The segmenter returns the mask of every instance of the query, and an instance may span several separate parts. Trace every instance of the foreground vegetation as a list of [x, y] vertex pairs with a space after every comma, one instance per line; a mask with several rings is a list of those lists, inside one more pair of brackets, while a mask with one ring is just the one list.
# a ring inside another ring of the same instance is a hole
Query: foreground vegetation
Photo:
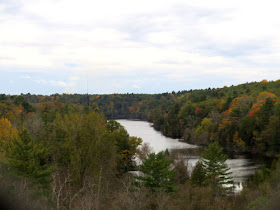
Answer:
[[[151, 95], [118, 94], [110, 95], [66, 95], [38, 96], [29, 94], [17, 96], [0, 95], [0, 170], [2, 194], [11, 204], [21, 209], [172, 209], [278, 209], [277, 200], [280, 195], [280, 163], [275, 160], [270, 168], [264, 167], [249, 180], [241, 194], [229, 194], [231, 189], [222, 188], [222, 184], [233, 183], [224, 162], [226, 158], [222, 153], [222, 148], [232, 151], [245, 151], [273, 156], [276, 160], [280, 149], [280, 112], [279, 93], [280, 81], [272, 82], [263, 81], [229, 88], [188, 91]], [[166, 153], [148, 154], [148, 148], [139, 151], [138, 147], [143, 141], [139, 138], [129, 136], [125, 129], [115, 121], [107, 121], [106, 118], [121, 118], [143, 118], [154, 123], [154, 128], [161, 130], [166, 136], [180, 137], [189, 142], [208, 145], [202, 159], [195, 168], [191, 176], [182, 160], [175, 161]], [[140, 169], [146, 175], [135, 178], [127, 171]], [[143, 159], [143, 164], [138, 169], [133, 160], [136, 155]]]

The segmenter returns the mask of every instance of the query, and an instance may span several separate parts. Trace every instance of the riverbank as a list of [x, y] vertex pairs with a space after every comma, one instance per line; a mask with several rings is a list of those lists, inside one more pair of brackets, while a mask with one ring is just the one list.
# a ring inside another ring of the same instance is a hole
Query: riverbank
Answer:
[[[179, 141], [179, 139], [168, 138], [161, 133], [150, 126], [149, 122], [145, 121], [137, 120], [130, 120], [120, 119], [116, 121], [125, 127], [130, 136], [136, 136], [142, 138], [143, 142], [148, 144], [152, 147], [154, 152], [166, 151], [164, 150], [168, 149], [171, 154], [177, 155], [181, 157], [188, 166], [190, 171], [194, 168], [195, 164], [200, 160], [200, 157], [203, 152], [204, 148], [189, 144], [188, 143]], [[228, 160], [226, 162], [231, 169], [233, 177], [235, 182], [241, 184], [248, 179], [247, 178], [255, 173], [255, 171], [261, 168], [263, 164], [266, 165], [266, 159], [254, 156], [251, 156], [244, 154], [239, 153], [234, 155], [228, 155]]]

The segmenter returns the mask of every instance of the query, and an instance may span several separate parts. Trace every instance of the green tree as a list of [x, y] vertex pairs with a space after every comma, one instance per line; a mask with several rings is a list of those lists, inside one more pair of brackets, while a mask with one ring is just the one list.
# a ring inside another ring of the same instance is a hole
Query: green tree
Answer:
[[190, 178], [188, 170], [188, 166], [186, 165], [184, 160], [181, 157], [179, 160], [174, 163], [175, 176], [174, 179], [175, 182], [178, 183], [182, 184], [189, 180]]
[[0, 94], [0, 101], [3, 101], [7, 99], [7, 96], [4, 94]]
[[116, 130], [118, 131], [124, 128], [121, 124], [114, 120], [108, 120], [107, 123], [107, 127], [110, 133], [111, 132], [112, 132]]
[[50, 176], [54, 169], [48, 166], [46, 158], [47, 153], [45, 149], [39, 144], [35, 143], [31, 137], [26, 129], [20, 132], [18, 138], [14, 138], [10, 144], [9, 150], [7, 153], [9, 165], [11, 166], [16, 170], [16, 174], [24, 177], [31, 178], [31, 179], [35, 185], [44, 190], [48, 189], [52, 180]]
[[52, 143], [53, 158], [59, 166], [65, 166], [69, 168], [71, 175], [71, 181], [81, 182], [87, 176], [99, 177], [107, 175], [112, 175], [115, 169], [116, 152], [115, 143], [115, 139], [110, 134], [106, 128], [106, 121], [102, 115], [91, 111], [89, 114], [75, 114], [65, 115], [64, 117], [58, 116], [54, 122], [54, 127]]
[[267, 98], [264, 104], [260, 109], [260, 115], [261, 125], [262, 127], [267, 125], [269, 123], [269, 119], [272, 114], [273, 114], [272, 109], [273, 111], [274, 104], [273, 100], [271, 98]]
[[147, 159], [144, 160], [142, 165], [140, 167], [140, 171], [145, 175], [141, 176], [137, 176], [136, 179], [136, 186], [143, 185], [148, 188], [153, 192], [158, 191], [164, 191], [169, 192], [173, 191], [174, 185], [175, 185], [173, 181], [175, 174], [175, 173], [174, 169], [170, 169], [170, 164], [174, 161], [171, 159], [167, 159], [167, 158], [164, 152], [159, 152], [158, 154], [154, 153], [149, 154]]
[[117, 168], [119, 172], [126, 172], [134, 169], [135, 163], [134, 158], [136, 154], [138, 151], [137, 147], [142, 144], [142, 139], [134, 136], [130, 137], [129, 135], [123, 126], [119, 123], [114, 120], [109, 120], [107, 123], [107, 128], [111, 134], [112, 139], [114, 139], [116, 144], [118, 156]]
[[31, 112], [35, 112], [35, 108], [29, 103], [25, 101], [24, 102], [23, 100], [22, 105], [24, 109], [27, 113]]
[[226, 163], [225, 163], [227, 159], [226, 155], [223, 154], [222, 149], [218, 144], [219, 143], [215, 142], [211, 144], [205, 150], [202, 156], [202, 165], [205, 171], [206, 177], [206, 182], [217, 189], [218, 191], [222, 191], [224, 190], [229, 191], [233, 189], [233, 183], [234, 185], [233, 178], [229, 175], [231, 175], [231, 172], [229, 172], [229, 168]]
[[192, 185], [197, 186], [201, 186], [205, 185], [206, 177], [206, 172], [201, 162], [202, 161], [198, 161], [193, 170], [192, 173], [191, 177], [191, 181]]

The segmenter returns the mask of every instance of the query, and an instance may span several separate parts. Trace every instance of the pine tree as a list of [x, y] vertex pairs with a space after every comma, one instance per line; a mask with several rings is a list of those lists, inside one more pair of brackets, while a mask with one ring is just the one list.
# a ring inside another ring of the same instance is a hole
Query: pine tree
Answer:
[[202, 164], [201, 161], [198, 161], [194, 168], [192, 172], [191, 179], [191, 181], [192, 185], [197, 186], [201, 186], [205, 185], [206, 176], [205, 169], [204, 169]]
[[32, 139], [29, 134], [27, 130], [24, 130], [19, 133], [19, 137], [13, 139], [10, 145], [8, 153], [7, 153], [9, 161], [9, 165], [15, 170], [17, 175], [24, 177], [30, 178], [34, 185], [38, 187], [44, 191], [48, 189], [52, 180], [49, 176], [55, 170], [47, 165], [46, 158], [46, 150], [40, 144], [36, 144]]
[[170, 169], [170, 164], [174, 161], [171, 159], [167, 159], [165, 153], [163, 152], [159, 152], [158, 154], [154, 153], [149, 154], [147, 159], [144, 160], [142, 165], [140, 167], [140, 171], [145, 175], [141, 176], [137, 176], [136, 179], [136, 185], [138, 186], [142, 184], [143, 185], [148, 188], [153, 192], [158, 191], [164, 191], [169, 192], [173, 191], [174, 184], [173, 180], [175, 175], [175, 173], [174, 169]]
[[272, 114], [273, 114], [272, 109], [273, 111], [274, 104], [273, 100], [271, 98], [267, 98], [263, 106], [261, 107], [260, 112], [261, 127], [262, 127], [266, 126], [269, 122], [269, 119]]
[[206, 177], [206, 183], [210, 184], [213, 187], [217, 189], [217, 191], [225, 191], [227, 192], [233, 189], [233, 186], [234, 182], [232, 177], [230, 176], [232, 172], [229, 172], [229, 168], [225, 162], [227, 159], [226, 154], [225, 156], [222, 152], [222, 148], [217, 144], [219, 143], [216, 142], [211, 144], [205, 150], [204, 154], [202, 156], [203, 158], [201, 163], [205, 171]]

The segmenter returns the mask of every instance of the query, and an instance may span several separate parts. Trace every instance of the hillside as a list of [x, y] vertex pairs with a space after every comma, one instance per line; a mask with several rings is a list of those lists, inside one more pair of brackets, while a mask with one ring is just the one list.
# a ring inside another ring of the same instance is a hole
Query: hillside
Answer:
[[[195, 185], [193, 180], [200, 179], [204, 172], [197, 166], [190, 178], [187, 167], [179, 161], [176, 167], [176, 178], [170, 183], [175, 186], [173, 194], [164, 191], [150, 193], [147, 188], [140, 188], [136, 190], [130, 190], [134, 182], [132, 178], [127, 172], [136, 169], [134, 158], [136, 154], [143, 155], [137, 148], [142, 142], [140, 138], [130, 137], [125, 129], [119, 123], [106, 119], [125, 118], [136, 118], [153, 122], [155, 129], [162, 131], [164, 135], [185, 140], [194, 144], [207, 145], [213, 142], [217, 142], [226, 150], [234, 152], [244, 152], [257, 153], [274, 157], [279, 156], [280, 140], [280, 100], [279, 95], [280, 81], [270, 82], [264, 81], [217, 89], [195, 90], [150, 95], [144, 94], [80, 95], [56, 94], [49, 96], [25, 94], [16, 96], [0, 94], [0, 174], [2, 178], [0, 184], [4, 195], [16, 205], [24, 206], [28, 209], [46, 205], [47, 210], [55, 204], [57, 208], [80, 209], [82, 205], [86, 209], [90, 206], [102, 209], [132, 209], [141, 206], [145, 209], [160, 205], [164, 197], [167, 209], [207, 209], [242, 209], [254, 207], [273, 209], [273, 206], [278, 206], [277, 199], [279, 195], [279, 162], [274, 161], [270, 169], [264, 167], [259, 171], [247, 182], [242, 194], [234, 196], [226, 196], [217, 193], [217, 189], [203, 181]], [[34, 193], [40, 201], [32, 200]], [[155, 198], [158, 204], [154, 203]]]
[[280, 124], [280, 80], [270, 82], [263, 80], [264, 81], [243, 84], [235, 86], [219, 88], [210, 88], [202, 90], [192, 90], [158, 94], [122, 94], [100, 95], [67, 94], [46, 96], [26, 94], [19, 96], [1, 96], [1, 103], [0, 112], [2, 117], [13, 118], [8, 116], [13, 106], [19, 106], [27, 112], [31, 112], [35, 110], [47, 111], [46, 117], [51, 118], [55, 118], [56, 112], [63, 109], [65, 113], [77, 109], [79, 110], [84, 109], [102, 111], [107, 119], [118, 119], [122, 118], [147, 120], [154, 124], [154, 128], [161, 131], [164, 135], [175, 138], [181, 138], [188, 142], [195, 144], [206, 145], [214, 141], [218, 141], [226, 150], [233, 151], [245, 151], [270, 155], [278, 154], [280, 150], [280, 131], [277, 129]]

